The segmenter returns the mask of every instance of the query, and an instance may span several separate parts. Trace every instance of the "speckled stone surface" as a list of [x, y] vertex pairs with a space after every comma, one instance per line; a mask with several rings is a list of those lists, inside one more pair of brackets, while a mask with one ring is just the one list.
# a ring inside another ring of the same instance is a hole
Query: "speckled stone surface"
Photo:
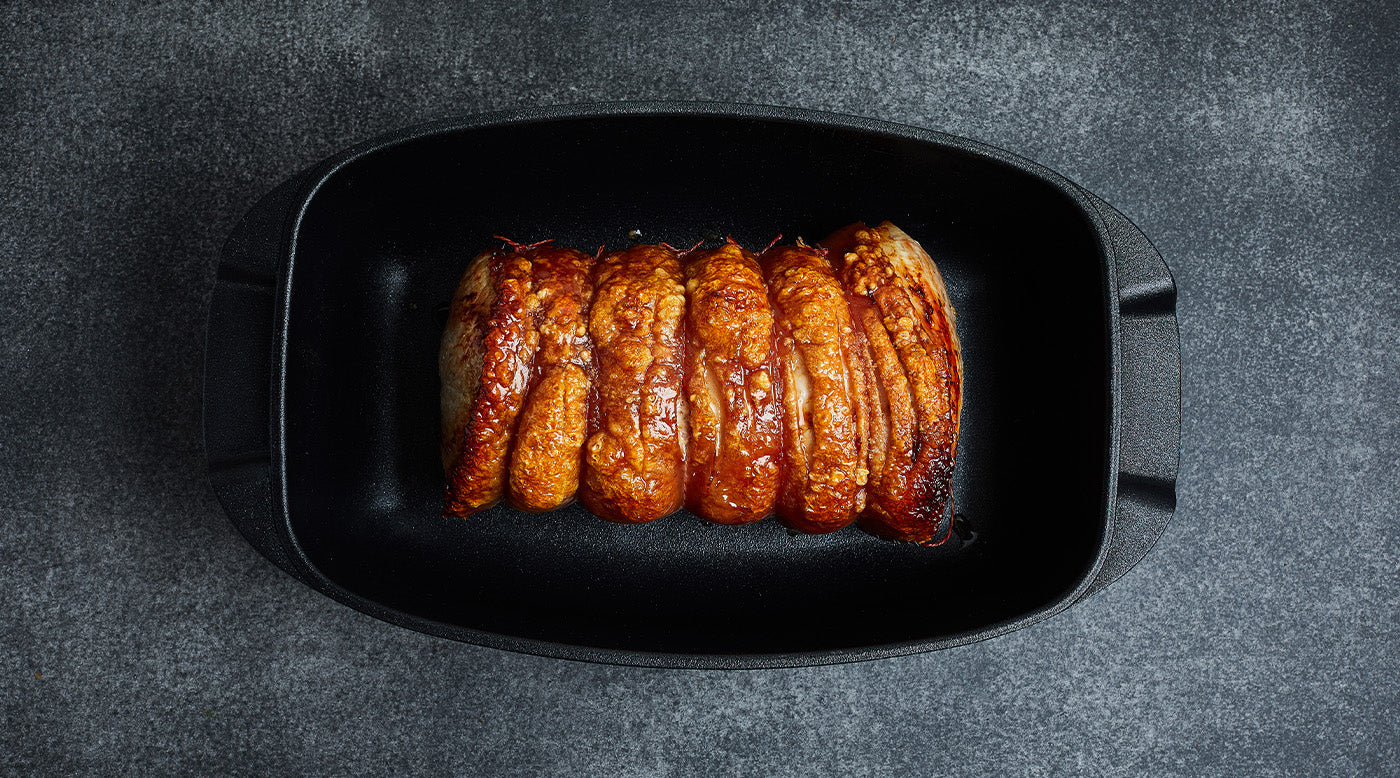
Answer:
[[[1060, 4], [739, 2], [636, 8], [624, 3], [292, 4], [271, 11], [209, 4], [8, 3], [0, 7], [0, 525], [0, 774], [503, 775], [1383, 775], [1400, 771], [1400, 279], [1399, 22], [1389, 3], [1102, 3]], [[414, 122], [516, 106], [621, 99], [713, 99], [834, 110], [949, 131], [1013, 150], [1079, 181], [1139, 223], [1169, 262], [1179, 285], [1184, 427], [1178, 514], [1155, 550], [1121, 582], [1034, 628], [944, 652], [854, 665], [750, 672], [668, 671], [579, 664], [470, 647], [387, 626], [298, 585], [255, 553], [228, 524], [206, 485], [199, 423], [204, 314], [221, 241], [254, 199], [290, 173], [353, 142]]]

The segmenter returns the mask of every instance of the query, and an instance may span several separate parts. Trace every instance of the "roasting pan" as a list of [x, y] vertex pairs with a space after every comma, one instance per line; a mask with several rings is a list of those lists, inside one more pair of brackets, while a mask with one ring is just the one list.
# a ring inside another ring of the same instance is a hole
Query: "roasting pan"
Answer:
[[[1173, 279], [1144, 234], [1107, 204], [1044, 167], [975, 141], [874, 120], [783, 108], [704, 104], [648, 103], [535, 109], [442, 122], [396, 132], [336, 155], [285, 181], [254, 206], [227, 241], [211, 297], [204, 386], [205, 441], [212, 488], [235, 526], [257, 550], [296, 579], [337, 600], [390, 623], [459, 641], [553, 657], [661, 667], [756, 668], [868, 660], [954, 646], [1011, 631], [1049, 617], [1116, 580], [1148, 552], [1173, 514], [1179, 449], [1179, 347]], [[921, 241], [938, 263], [956, 308], [965, 361], [965, 401], [954, 488], [957, 532], [937, 549], [881, 541], [852, 527], [826, 536], [791, 535], [774, 520], [738, 527], [711, 525], [685, 512], [641, 527], [604, 523], [575, 506], [542, 516], [498, 508], [467, 520], [442, 520], [436, 354], [447, 303], [468, 259], [497, 235], [593, 249], [640, 239], [681, 245], [728, 236], [760, 248], [779, 234], [815, 240], [856, 219], [893, 222]]]

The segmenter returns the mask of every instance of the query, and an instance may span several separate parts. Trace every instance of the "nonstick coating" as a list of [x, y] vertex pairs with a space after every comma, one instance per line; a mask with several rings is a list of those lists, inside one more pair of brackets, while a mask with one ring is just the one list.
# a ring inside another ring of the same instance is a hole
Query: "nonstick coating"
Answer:
[[[796, 121], [696, 115], [633, 115], [563, 118], [446, 131], [391, 144], [342, 166], [319, 186], [295, 230], [285, 335], [285, 494], [291, 535], [311, 565], [343, 592], [450, 633], [457, 627], [481, 635], [583, 648], [583, 658], [611, 658], [607, 651], [689, 655], [816, 654], [941, 640], [984, 630], [1065, 601], [1090, 573], [1105, 541], [1113, 424], [1108, 274], [1105, 250], [1082, 207], [1060, 189], [1008, 164], [951, 147], [875, 132]], [[728, 236], [759, 249], [778, 235], [812, 241], [856, 219], [890, 220], [921, 241], [938, 263], [956, 308], [965, 361], [965, 399], [954, 489], [960, 534], [934, 549], [877, 540], [852, 527], [827, 536], [793, 536], [772, 520], [742, 527], [716, 526], [683, 513], [643, 526], [610, 525], [574, 507], [538, 516], [499, 507], [468, 520], [442, 520], [436, 355], [446, 304], [469, 258], [500, 234], [525, 243], [549, 238], [584, 250], [627, 245], [630, 231], [681, 247]]]

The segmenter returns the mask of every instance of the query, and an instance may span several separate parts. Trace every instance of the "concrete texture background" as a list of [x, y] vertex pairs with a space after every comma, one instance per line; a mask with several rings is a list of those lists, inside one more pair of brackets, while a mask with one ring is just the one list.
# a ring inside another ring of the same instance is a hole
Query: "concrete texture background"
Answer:
[[[1398, 13], [1386, 3], [1237, 2], [1136, 4], [1083, 0], [1049, 4], [816, 2], [407, 4], [7, 3], [0, 7], [0, 550], [0, 772], [7, 774], [608, 774], [1382, 775], [1400, 772], [1400, 365], [1400, 236]], [[944, 652], [855, 665], [751, 672], [658, 671], [547, 660], [447, 642], [380, 623], [298, 585], [256, 554], [228, 524], [205, 483], [199, 419], [204, 313], [221, 242], [253, 200], [287, 175], [349, 144], [409, 123], [517, 106], [622, 99], [707, 99], [820, 108], [939, 129], [1007, 148], [1069, 176], [1135, 219], [1166, 257], [1179, 284], [1184, 426], [1178, 516], [1149, 558], [1110, 589], [1034, 628]]]

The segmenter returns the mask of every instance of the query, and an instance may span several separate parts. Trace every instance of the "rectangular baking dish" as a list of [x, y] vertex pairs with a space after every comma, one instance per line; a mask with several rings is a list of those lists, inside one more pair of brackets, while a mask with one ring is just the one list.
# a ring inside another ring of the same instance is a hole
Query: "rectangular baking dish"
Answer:
[[[1179, 351], [1173, 278], [1142, 232], [1106, 204], [1048, 169], [972, 140], [867, 119], [757, 106], [649, 103], [527, 110], [411, 128], [340, 153], [281, 184], [254, 207], [228, 240], [212, 295], [206, 356], [205, 430], [211, 485], [235, 525], [257, 549], [293, 577], [342, 602], [395, 624], [470, 643], [563, 658], [666, 667], [751, 668], [864, 660], [942, 648], [993, 636], [1047, 618], [1115, 580], [1146, 554], [1172, 515], [1179, 446]], [[436, 354], [446, 303], [469, 258], [496, 235], [587, 248], [626, 245], [629, 231], [680, 246], [727, 235], [758, 249], [778, 235], [814, 240], [853, 220], [893, 221], [921, 241], [940, 266], [956, 308], [965, 361], [965, 402], [954, 489], [958, 532], [938, 549], [885, 542], [851, 528], [826, 536], [792, 536], [773, 520], [742, 527], [715, 526], [683, 513], [643, 526], [611, 525], [573, 507], [539, 516], [499, 507], [469, 520], [442, 520]]]

